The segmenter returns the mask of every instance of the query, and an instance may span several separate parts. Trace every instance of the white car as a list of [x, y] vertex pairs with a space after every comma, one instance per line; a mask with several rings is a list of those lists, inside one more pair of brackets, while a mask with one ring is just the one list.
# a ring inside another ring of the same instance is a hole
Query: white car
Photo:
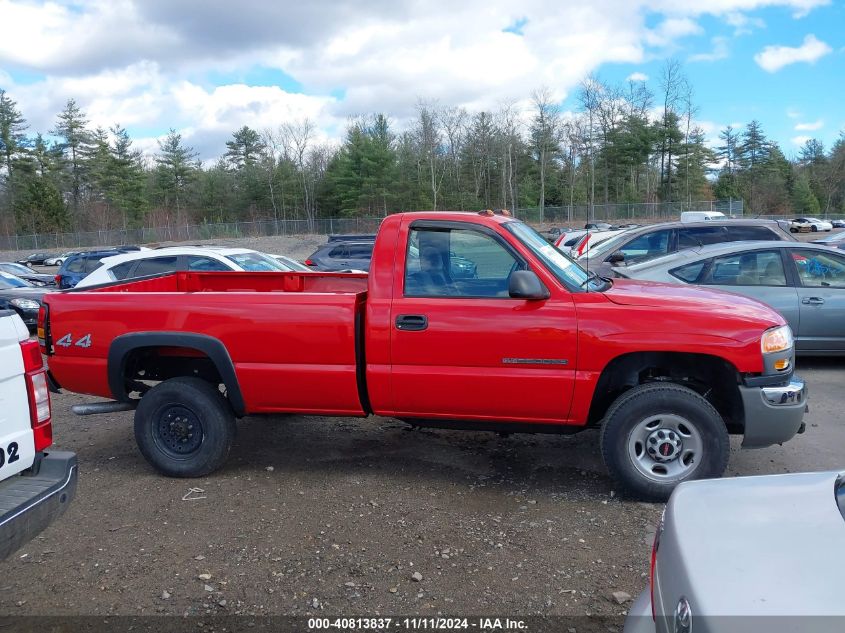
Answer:
[[831, 222], [810, 217], [792, 219], [790, 226], [790, 232], [797, 232], [809, 231], [813, 232], [824, 231], [828, 232], [833, 230], [833, 225]]
[[289, 272], [293, 269], [272, 256], [251, 249], [212, 247], [167, 247], [159, 249], [128, 253], [104, 258], [101, 262], [101, 266], [93, 271], [79, 282], [76, 287], [81, 288], [128, 279], [180, 270], [199, 272], [224, 271], [269, 272]]
[[555, 240], [554, 245], [562, 252], [567, 255], [570, 255], [572, 249], [588, 231], [586, 230], [574, 230], [562, 234]]
[[69, 251], [53, 257], [48, 258], [44, 261], [44, 265], [49, 266], [61, 266], [65, 260], [72, 256], [80, 253], [80, 251]]
[[624, 233], [627, 229], [619, 230], [595, 231], [587, 234], [572, 247], [570, 254], [571, 257], [578, 258], [585, 256], [589, 252], [591, 247], [594, 247], [617, 235]]

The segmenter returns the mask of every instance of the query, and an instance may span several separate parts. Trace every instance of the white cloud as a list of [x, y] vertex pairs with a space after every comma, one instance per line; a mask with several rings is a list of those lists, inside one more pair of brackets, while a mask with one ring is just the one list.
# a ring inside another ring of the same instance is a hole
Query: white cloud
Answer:
[[791, 140], [792, 143], [797, 146], [803, 146], [807, 141], [811, 140], [811, 136], [802, 135], [798, 135], [800, 136], [793, 137]]
[[724, 19], [727, 24], [734, 27], [734, 35], [738, 36], [752, 33], [755, 28], [760, 29], [765, 28], [765, 22], [760, 18], [751, 17], [741, 12], [730, 12], [725, 15]]
[[[276, 125], [289, 117], [309, 116], [328, 134], [343, 129], [347, 115], [384, 111], [401, 127], [411, 121], [418, 97], [473, 109], [494, 109], [503, 102], [525, 99], [537, 86], [550, 85], [558, 99], [575, 90], [584, 76], [607, 63], [637, 64], [681, 47], [685, 39], [702, 36], [701, 17], [716, 16], [737, 29], [759, 26], [747, 13], [766, 6], [780, 6], [802, 14], [829, 0], [710, 0], [700, 3], [667, 0], [523, 0], [517, 9], [505, 0], [427, 0], [311, 0], [307, 2], [267, 2], [263, 0], [39, 0], [0, 0], [0, 24], [11, 25], [0, 40], [0, 84], [17, 100], [34, 131], [48, 131], [68, 98], [75, 98], [94, 126], [120, 122], [138, 132], [138, 145], [155, 149], [155, 139], [170, 127], [181, 130], [198, 150], [245, 124], [259, 128]], [[255, 78], [258, 67], [292, 78], [286, 89]], [[520, 36], [502, 30], [524, 20]], [[710, 56], [721, 54], [720, 43], [714, 39]], [[645, 74], [634, 72], [629, 80], [647, 81]]]
[[644, 82], [648, 81], [649, 77], [645, 74], [641, 72], [635, 72], [627, 76], [626, 81], [633, 82]]
[[788, 65], [801, 62], [812, 63], [832, 52], [832, 48], [824, 42], [816, 38], [813, 34], [808, 34], [800, 47], [792, 47], [777, 45], [767, 46], [759, 53], [753, 57], [759, 66], [768, 72], [773, 73]]
[[703, 30], [693, 19], [686, 17], [672, 17], [664, 20], [654, 29], [645, 31], [645, 42], [651, 46], [664, 47], [673, 44], [679, 39], [686, 36], [700, 34]]
[[820, 130], [824, 125], [823, 120], [819, 119], [814, 122], [800, 123], [796, 124], [794, 129], [797, 131], [813, 131]]
[[789, 109], [788, 107], [786, 113], [789, 118], [796, 119], [801, 117], [802, 116], [801, 111], [795, 108], [791, 107]]
[[709, 53], [703, 53], [695, 54], [689, 57], [689, 61], [694, 62], [711, 62], [721, 60], [729, 57], [729, 48], [727, 38], [722, 36], [716, 36], [711, 39], [712, 49]]

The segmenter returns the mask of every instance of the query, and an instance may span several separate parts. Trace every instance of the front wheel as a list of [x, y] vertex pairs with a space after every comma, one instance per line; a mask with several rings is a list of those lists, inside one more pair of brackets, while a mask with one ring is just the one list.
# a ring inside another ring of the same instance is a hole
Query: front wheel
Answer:
[[723, 419], [707, 400], [691, 389], [673, 383], [651, 383], [636, 387], [622, 394], [608, 409], [601, 431], [601, 450], [608, 471], [621, 487], [637, 497], [659, 501], [666, 500], [679, 483], [694, 479], [721, 477], [727, 465], [730, 448], [728, 433]]
[[818, 227], [814, 225], [811, 227], [811, 231], [813, 232], [817, 232], [818, 231]]
[[203, 380], [192, 377], [180, 377], [167, 380], [154, 387], [142, 397], [135, 412], [134, 424], [136, 441], [141, 452], [150, 464], [163, 474], [174, 477], [199, 477], [209, 474], [221, 467], [227, 458], [236, 433], [235, 419], [230, 405], [215, 386]]

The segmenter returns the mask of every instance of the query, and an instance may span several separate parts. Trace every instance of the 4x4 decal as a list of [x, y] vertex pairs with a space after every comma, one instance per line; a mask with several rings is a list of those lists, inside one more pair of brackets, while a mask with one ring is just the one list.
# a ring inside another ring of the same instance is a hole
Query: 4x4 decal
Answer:
[[55, 344], [67, 348], [73, 345], [84, 348], [90, 347], [92, 343], [92, 339], [90, 333], [83, 336], [74, 343], [73, 338], [71, 333], [69, 333], [59, 339]]

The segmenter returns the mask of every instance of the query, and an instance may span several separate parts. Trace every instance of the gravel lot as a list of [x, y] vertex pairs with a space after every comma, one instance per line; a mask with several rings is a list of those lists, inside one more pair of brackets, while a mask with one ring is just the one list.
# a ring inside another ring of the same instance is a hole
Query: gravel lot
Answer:
[[[200, 481], [168, 479], [154, 474], [134, 447], [131, 413], [81, 418], [70, 413], [70, 406], [89, 398], [64, 393], [53, 398], [56, 447], [77, 451], [81, 467], [78, 496], [64, 517], [3, 564], [0, 612], [14, 615], [271, 614], [496, 614], [619, 615], [628, 607], [611, 599], [615, 590], [634, 596], [645, 587], [651, 536], [662, 506], [620, 499], [615, 493], [599, 458], [595, 431], [573, 436], [536, 436], [411, 430], [399, 421], [375, 417], [363, 420], [292, 416], [252, 417], [241, 421], [236, 447], [225, 469]], [[812, 388], [807, 432], [781, 447], [739, 452], [735, 439], [729, 476], [843, 468], [845, 373], [841, 360], [801, 361], [798, 368]]]
[[[646, 586], [651, 536], [663, 506], [619, 499], [606, 475], [597, 448], [597, 433], [590, 431], [576, 436], [510, 435], [441, 431], [416, 431], [391, 418], [333, 419], [305, 416], [248, 417], [240, 423], [238, 440], [226, 468], [201, 480], [171, 480], [153, 473], [135, 448], [131, 413], [79, 418], [69, 408], [90, 398], [66, 393], [53, 397], [55, 447], [77, 451], [81, 465], [78, 495], [65, 516], [1, 566], [0, 613], [16, 615], [101, 615], [316, 614], [329, 615], [418, 614], [622, 615], [630, 603], [618, 604], [611, 592], [622, 591], [634, 597]], [[845, 468], [845, 364], [839, 359], [801, 359], [797, 369], [811, 387], [807, 432], [781, 447], [741, 452], [735, 438], [728, 476]], [[305, 259], [325, 237], [240, 239], [236, 243]]]

